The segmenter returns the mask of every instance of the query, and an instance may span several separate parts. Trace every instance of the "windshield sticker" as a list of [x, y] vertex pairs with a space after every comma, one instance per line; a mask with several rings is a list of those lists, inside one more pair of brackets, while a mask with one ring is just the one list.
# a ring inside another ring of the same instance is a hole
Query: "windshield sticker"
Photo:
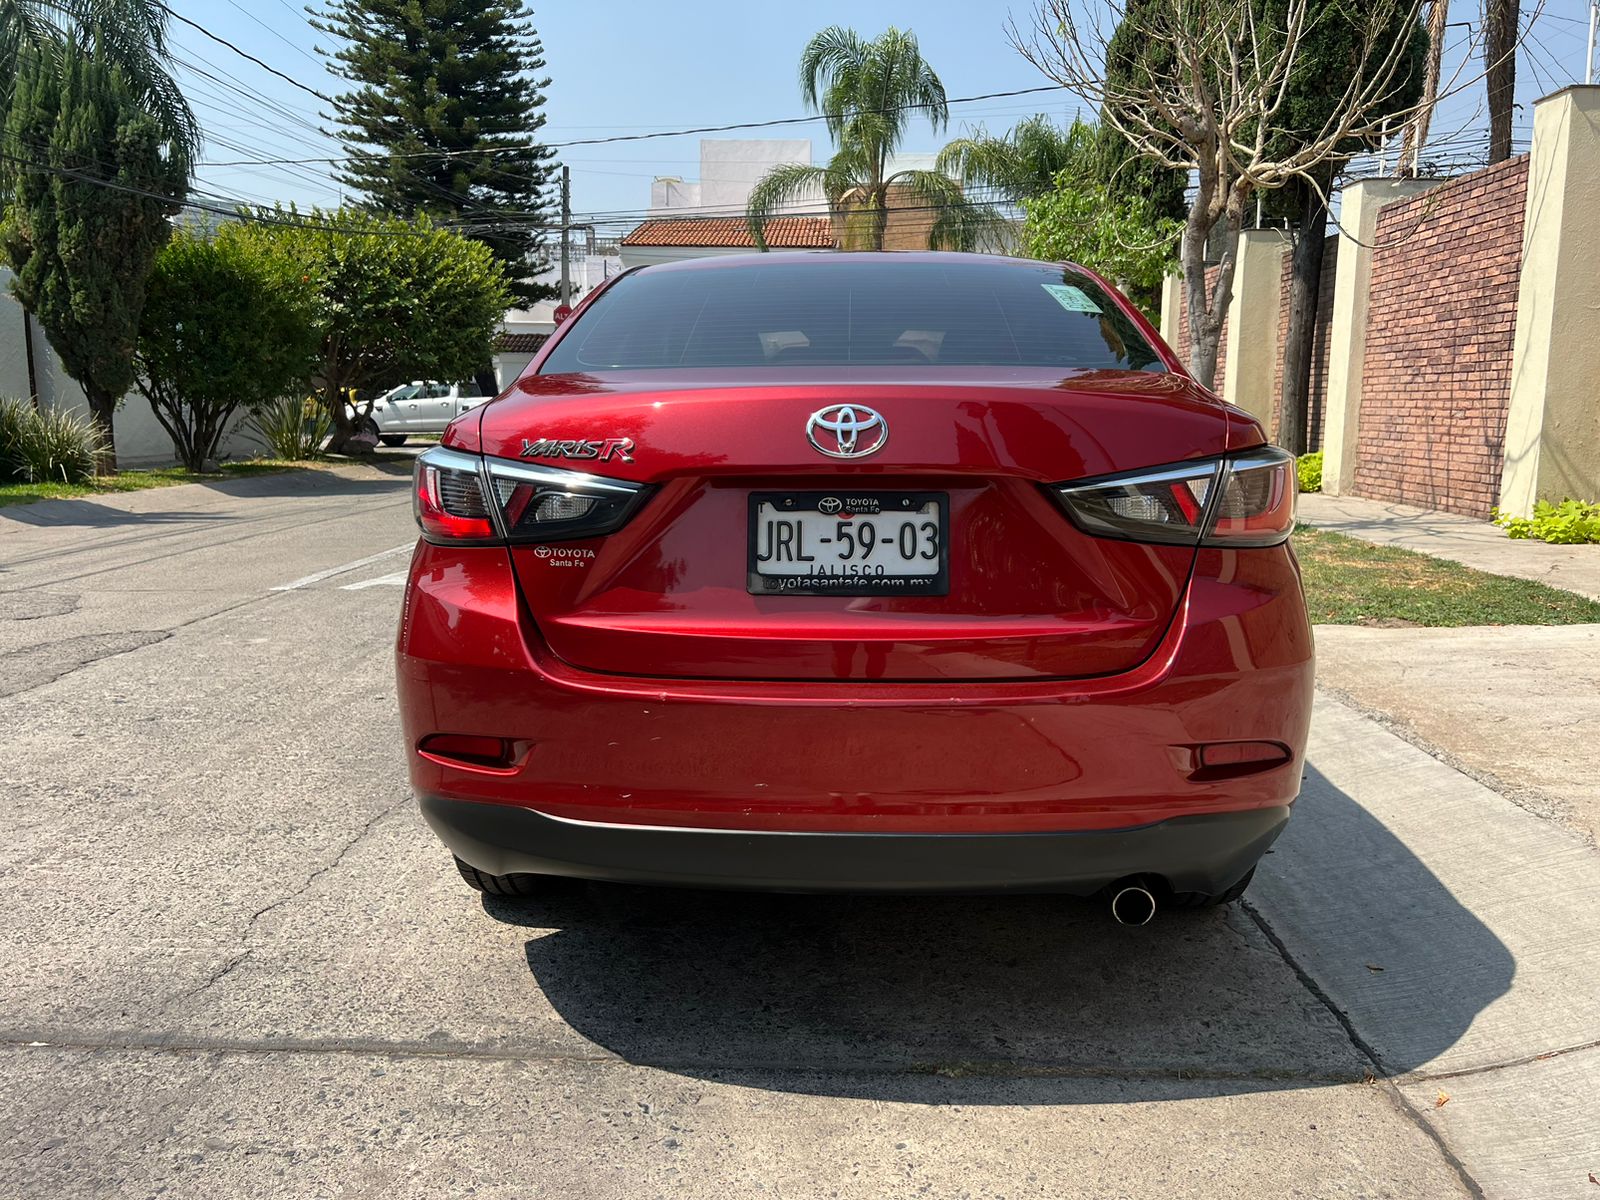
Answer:
[[1040, 285], [1064, 308], [1070, 311], [1092, 314], [1101, 314], [1103, 310], [1082, 290], [1071, 285], [1044, 284]]

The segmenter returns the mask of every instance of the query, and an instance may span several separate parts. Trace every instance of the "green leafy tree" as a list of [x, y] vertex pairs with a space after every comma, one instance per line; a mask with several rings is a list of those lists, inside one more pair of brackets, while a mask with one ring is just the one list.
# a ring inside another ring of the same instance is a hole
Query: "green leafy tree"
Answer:
[[1002, 137], [980, 133], [949, 143], [940, 154], [936, 167], [970, 185], [985, 186], [1024, 208], [1020, 249], [1035, 258], [1077, 262], [1108, 274], [1146, 313], [1157, 310], [1162, 277], [1175, 265], [1180, 222], [1162, 213], [1156, 201], [1139, 194], [1115, 190], [1096, 176], [1104, 143], [1099, 127], [1079, 119], [1063, 130], [1043, 114], [1024, 119]]
[[1057, 176], [1052, 190], [1024, 199], [1023, 251], [1033, 258], [1080, 263], [1111, 278], [1147, 315], [1158, 312], [1162, 280], [1175, 266], [1175, 250], [1182, 233], [1182, 222], [1158, 214], [1153, 203], [1139, 196], [1115, 196], [1099, 184], [1084, 181], [1075, 171], [1067, 170]]
[[552, 151], [538, 140], [549, 79], [540, 75], [546, 64], [530, 11], [521, 0], [333, 0], [315, 14], [312, 25], [339, 41], [339, 49], [328, 53], [334, 69], [353, 86], [336, 98], [337, 135], [349, 153], [341, 181], [362, 194], [368, 210], [409, 219], [424, 215], [462, 229], [493, 251], [521, 304], [553, 297], [556, 290], [530, 281], [548, 265], [544, 228], [556, 219], [549, 191]]
[[101, 470], [116, 470], [112, 423], [115, 406], [132, 384], [134, 347], [148, 275], [186, 189], [190, 161], [140, 103], [138, 92], [104, 53], [103, 41], [84, 47], [72, 32], [60, 46], [48, 44], [25, 50], [4, 134], [7, 145], [29, 147], [29, 155], [1, 159], [8, 202], [0, 238], [15, 276], [10, 288], [25, 308], [37, 318], [68, 372], [82, 387], [103, 443]]
[[457, 379], [467, 377], [491, 354], [494, 336], [511, 296], [504, 269], [484, 244], [434, 226], [426, 216], [410, 221], [349, 210], [328, 214], [263, 213], [240, 235], [260, 241], [298, 270], [308, 288], [317, 348], [314, 375], [333, 430], [328, 450], [341, 453], [366, 413], [346, 407], [349, 396], [373, 393], [409, 378]]
[[138, 340], [136, 385], [169, 435], [185, 468], [199, 472], [214, 455], [230, 420], [239, 409], [253, 414], [268, 402], [292, 392], [301, 392], [310, 385], [317, 345], [312, 321], [311, 288], [294, 265], [263, 240], [246, 235], [238, 224], [228, 224], [211, 239], [180, 231], [160, 252], [149, 281]]
[[[58, 51], [70, 34], [81, 45], [94, 44], [96, 37], [105, 62], [118, 67], [140, 106], [155, 119], [165, 139], [179, 147], [189, 160], [197, 155], [201, 136], [195, 117], [169, 71], [170, 57], [167, 41], [168, 10], [157, 0], [0, 0], [0, 116], [8, 111], [15, 81], [20, 77], [25, 57], [31, 53]], [[26, 156], [29, 148], [8, 145], [4, 153]]]
[[892, 28], [867, 41], [852, 30], [833, 25], [815, 35], [803, 50], [800, 68], [801, 95], [809, 110], [821, 113], [837, 148], [826, 165], [788, 164], [775, 167], [751, 189], [746, 215], [755, 245], [766, 251], [765, 223], [784, 206], [820, 191], [842, 228], [846, 246], [881, 251], [892, 207], [924, 209], [931, 213], [929, 245], [951, 249], [971, 249], [997, 228], [998, 218], [990, 208], [968, 202], [960, 183], [941, 171], [889, 169], [914, 114], [922, 113], [936, 133], [948, 125], [946, 92], [934, 70], [922, 59], [914, 33]]

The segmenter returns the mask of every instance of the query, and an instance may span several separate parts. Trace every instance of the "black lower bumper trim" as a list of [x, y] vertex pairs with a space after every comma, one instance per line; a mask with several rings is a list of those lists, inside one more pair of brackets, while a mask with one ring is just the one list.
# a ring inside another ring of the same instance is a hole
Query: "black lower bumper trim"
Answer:
[[1290, 808], [1282, 806], [1182, 817], [1134, 828], [1071, 832], [964, 834], [759, 832], [611, 825], [561, 819], [518, 806], [421, 796], [423, 817], [454, 854], [480, 870], [497, 875], [532, 873], [621, 882], [780, 891], [910, 892], [1053, 891], [1087, 895], [1130, 875], [1161, 876], [1174, 891], [1219, 894], [1243, 877], [1274, 841], [1288, 820]]

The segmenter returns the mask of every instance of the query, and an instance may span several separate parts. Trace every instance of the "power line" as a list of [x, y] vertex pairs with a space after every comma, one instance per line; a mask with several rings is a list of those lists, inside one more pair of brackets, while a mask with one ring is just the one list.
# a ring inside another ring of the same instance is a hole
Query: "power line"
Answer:
[[155, 0], [156, 6], [173, 18], [194, 29], [211, 40], [223, 46], [260, 67], [276, 77], [330, 105], [335, 103], [331, 98], [271, 66], [261, 59], [214, 33], [202, 25], [178, 13], [160, 0]]
[[[577, 146], [623, 143], [664, 138], [812, 123], [833, 118], [841, 114], [817, 114], [809, 116], [706, 126], [647, 133], [616, 135], [543, 144], [549, 148], [559, 149]], [[527, 146], [491, 147], [459, 151], [424, 151], [372, 156], [392, 158], [449, 157], [525, 151]], [[947, 105], [970, 103], [983, 100], [1063, 90], [1063, 85], [1045, 85], [1036, 87], [989, 93], [946, 100]], [[344, 160], [324, 158], [269, 160], [276, 164], [289, 165], [335, 164]], [[880, 114], [926, 108], [924, 103], [911, 103], [872, 110], [861, 110]], [[209, 165], [228, 166], [236, 164], [220, 162]]]

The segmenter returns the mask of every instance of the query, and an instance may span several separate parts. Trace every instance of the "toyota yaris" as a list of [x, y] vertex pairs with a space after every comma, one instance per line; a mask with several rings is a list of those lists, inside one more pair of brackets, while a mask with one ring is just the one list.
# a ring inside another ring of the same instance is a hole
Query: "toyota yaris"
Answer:
[[968, 254], [818, 254], [713, 258], [632, 269], [594, 292], [503, 396], [458, 418], [416, 464], [414, 505], [422, 536], [412, 560], [398, 640], [398, 684], [410, 774], [425, 816], [476, 889], [524, 895], [549, 876], [731, 888], [880, 891], [1047, 890], [1121, 897], [1122, 916], [1145, 920], [1157, 902], [1198, 905], [1235, 899], [1286, 822], [1300, 786], [1312, 691], [1312, 642], [1290, 537], [1295, 487], [1291, 456], [1266, 444], [1259, 422], [1194, 383], [1143, 317], [1098, 276], [1076, 267]]

